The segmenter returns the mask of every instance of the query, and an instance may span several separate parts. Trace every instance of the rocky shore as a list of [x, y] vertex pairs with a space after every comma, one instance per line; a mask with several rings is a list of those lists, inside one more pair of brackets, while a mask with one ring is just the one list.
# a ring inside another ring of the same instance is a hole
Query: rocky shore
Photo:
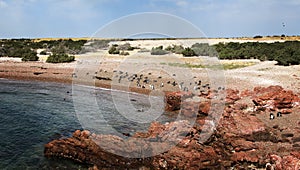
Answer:
[[[172, 111], [177, 115], [179, 110], [187, 118], [195, 118], [195, 122], [192, 126], [189, 121], [184, 120], [171, 122], [164, 124], [156, 122], [152, 122], [147, 132], [137, 132], [132, 136], [122, 137], [110, 135], [99, 134], [95, 134], [86, 130], [82, 131], [78, 130], [74, 132], [72, 137], [59, 139], [52, 141], [45, 145], [44, 155], [49, 158], [56, 157], [64, 158], [91, 165], [91, 169], [227, 169], [231, 168], [238, 169], [256, 169], [260, 168], [267, 169], [300, 169], [300, 123], [299, 119], [300, 103], [299, 95], [289, 90], [286, 90], [280, 86], [270, 86], [268, 87], [257, 87], [252, 90], [241, 91], [234, 89], [226, 89], [225, 107], [219, 120], [214, 119], [215, 110], [210, 106], [212, 97], [210, 93], [204, 96], [200, 96], [206, 101], [204, 102], [189, 100], [193, 96], [189, 94], [180, 92], [167, 93], [165, 98], [166, 104], [166, 109]], [[162, 146], [172, 146], [167, 150], [159, 154]], [[207, 134], [210, 136], [204, 141], [200, 140]], [[144, 153], [141, 153], [141, 146]], [[273, 114], [274, 118], [269, 117]], [[148, 155], [154, 155], [149, 158]], [[185, 105], [181, 105], [184, 101]]]

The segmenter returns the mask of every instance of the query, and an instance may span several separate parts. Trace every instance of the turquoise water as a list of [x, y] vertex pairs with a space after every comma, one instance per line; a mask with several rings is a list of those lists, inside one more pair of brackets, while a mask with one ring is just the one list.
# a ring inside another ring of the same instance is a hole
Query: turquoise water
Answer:
[[[16, 81], [0, 79], [0, 169], [87, 169], [87, 166], [75, 163], [71, 161], [45, 158], [43, 154], [45, 144], [55, 139], [70, 137], [76, 129], [82, 129], [81, 123], [82, 120], [78, 118], [78, 112], [76, 115], [72, 93], [72, 86], [63, 84], [21, 81]], [[82, 108], [94, 109], [99, 111], [103, 114], [101, 122], [105, 122], [119, 134], [132, 134], [138, 131], [146, 131], [150, 123], [138, 123], [129, 120], [117, 111], [110, 90], [96, 89], [94, 93], [99, 107], [93, 108], [85, 104]], [[137, 110], [142, 108], [146, 111], [150, 104], [147, 98], [143, 95], [131, 94], [132, 101], [133, 105]], [[159, 117], [155, 120], [162, 122], [169, 121], [176, 118], [166, 114]], [[99, 131], [91, 126], [90, 130], [100, 133], [111, 133], [103, 128]], [[86, 93], [84, 90], [76, 93], [76, 95], [82, 96]], [[120, 104], [121, 109], [125, 109], [129, 104]]]

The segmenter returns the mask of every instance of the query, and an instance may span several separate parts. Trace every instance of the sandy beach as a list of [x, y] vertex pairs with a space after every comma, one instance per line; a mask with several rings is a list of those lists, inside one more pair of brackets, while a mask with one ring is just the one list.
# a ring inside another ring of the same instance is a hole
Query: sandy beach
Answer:
[[[195, 65], [205, 62], [211, 62], [208, 58], [191, 57], [187, 58], [177, 55], [174, 57], [173, 55], [153, 56], [148, 53], [140, 53], [135, 50], [131, 56], [108, 55], [104, 50], [96, 53], [92, 53], [76, 56], [76, 61], [71, 63], [65, 63], [53, 64], [42, 62], [21, 62], [16, 59], [10, 58], [8, 61], [5, 57], [0, 60], [0, 78], [23, 80], [30, 80], [65, 83], [80, 83], [99, 87], [110, 88], [112, 87], [123, 90], [128, 90], [141, 93], [148, 93], [151, 91], [163, 90], [164, 91], [176, 91], [181, 90], [178, 84], [182, 81], [187, 85], [193, 86], [195, 82], [201, 80], [203, 84], [210, 84], [216, 82], [225, 88], [229, 88], [243, 90], [249, 89], [250, 90], [257, 86], [262, 86], [279, 85], [287, 89], [292, 90], [298, 94], [300, 91], [300, 66], [279, 66], [273, 61], [260, 62], [259, 60], [229, 60], [211, 61], [221, 65], [241, 65], [244, 67], [233, 69], [223, 69], [215, 71], [205, 68], [189, 68], [183, 67], [179, 64], [191, 63]], [[142, 82], [138, 84], [136, 80], [129, 80], [129, 78], [136, 74], [150, 80], [147, 82]], [[220, 74], [219, 78], [214, 76], [215, 73]], [[172, 85], [175, 80], [176, 86]], [[217, 79], [222, 79], [219, 83]], [[150, 85], [154, 86], [153, 90]]]

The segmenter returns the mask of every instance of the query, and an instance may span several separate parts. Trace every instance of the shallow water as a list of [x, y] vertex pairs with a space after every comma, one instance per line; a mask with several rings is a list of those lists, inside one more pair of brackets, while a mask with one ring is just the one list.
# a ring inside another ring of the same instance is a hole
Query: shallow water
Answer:
[[77, 165], [69, 161], [55, 161], [44, 158], [43, 154], [44, 144], [54, 139], [70, 136], [75, 129], [81, 129], [81, 125], [78, 121], [74, 111], [71, 95], [66, 92], [71, 91], [71, 87], [62, 84], [14, 81], [2, 79], [0, 81], [0, 137], [0, 169], [53, 169], [57, 168], [62, 169], [77, 169], [83, 166], [81, 165]]
[[[112, 133], [109, 129], [105, 129], [104, 126], [114, 130], [113, 134], [119, 135], [123, 133], [127, 133], [132, 134], [137, 131], [145, 131], [151, 122], [139, 122], [131, 119], [120, 113], [120, 109], [126, 111], [126, 106], [130, 109], [142, 110], [141, 114], [146, 114], [151, 105], [148, 100], [148, 97], [144, 95], [134, 94], [127, 95], [126, 99], [122, 97], [123, 92], [114, 92], [118, 97], [119, 100], [116, 108], [116, 102], [110, 90], [96, 89], [92, 90], [97, 106], [82, 105], [78, 111], [74, 105], [74, 95], [81, 97], [92, 91], [87, 87], [72, 93], [72, 86], [63, 84], [21, 81], [16, 81], [0, 79], [0, 165], [0, 169], [86, 169], [87, 166], [75, 163], [71, 161], [55, 159], [48, 159], [43, 156], [44, 145], [52, 140], [71, 136], [76, 129], [83, 129], [82, 126], [97, 133]], [[153, 119], [162, 122], [177, 118], [164, 115], [154, 115], [154, 117], [149, 117], [149, 121]], [[85, 104], [88, 100], [78, 98], [76, 106], [81, 104]], [[93, 112], [101, 113], [101, 117], [94, 118]], [[130, 98], [130, 108], [127, 102], [119, 102]], [[88, 117], [96, 121], [85, 122]], [[90, 110], [84, 114], [80, 113], [86, 109]], [[134, 114], [139, 113], [135, 111]]]

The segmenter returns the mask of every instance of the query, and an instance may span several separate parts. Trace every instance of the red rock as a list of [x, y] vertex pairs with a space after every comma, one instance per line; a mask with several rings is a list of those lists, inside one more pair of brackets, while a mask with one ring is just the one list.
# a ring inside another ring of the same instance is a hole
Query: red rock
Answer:
[[281, 112], [283, 114], [288, 114], [292, 113], [292, 110], [290, 109], [282, 109]]
[[262, 122], [254, 116], [247, 115], [243, 114], [234, 114], [232, 116], [234, 120], [235, 127], [237, 128], [237, 134], [238, 132], [239, 136], [243, 136], [252, 135], [258, 132], [262, 132], [266, 130], [264, 123]]
[[179, 91], [181, 92], [166, 92], [165, 97], [165, 102], [166, 104], [165, 109], [168, 111], [172, 111], [179, 110], [181, 106], [181, 103], [184, 99], [192, 97], [194, 95], [190, 92], [183, 92]]
[[[46, 157], [61, 157], [79, 162], [90, 164], [105, 169], [137, 169], [141, 168], [156, 169], [228, 169], [233, 166], [242, 169], [247, 169], [250, 164], [254, 164], [263, 167], [266, 163], [270, 162], [278, 169], [299, 169], [298, 165], [300, 153], [296, 150], [289, 155], [281, 157], [277, 155], [285, 155], [292, 150], [298, 136], [293, 137], [290, 141], [272, 141], [273, 137], [282, 139], [281, 134], [278, 132], [280, 128], [275, 129], [267, 127], [264, 123], [255, 116], [254, 112], [243, 110], [249, 106], [245, 104], [245, 100], [239, 100], [240, 96], [238, 90], [228, 90], [227, 103], [223, 116], [215, 127], [207, 121], [215, 120], [214, 115], [215, 110], [210, 110], [210, 102], [196, 102], [185, 100], [180, 96], [191, 97], [190, 93], [168, 93], [166, 96], [167, 108], [173, 111], [180, 109], [181, 113], [188, 118], [192, 118], [197, 115], [195, 122], [188, 122], [189, 119], [162, 124], [158, 122], [152, 122], [147, 132], [136, 132], [133, 136], [124, 138], [112, 135], [92, 134], [88, 131], [82, 131], [78, 130], [74, 132], [72, 137], [64, 139], [54, 140], [45, 145], [44, 153]], [[241, 96], [246, 97], [251, 96], [255, 104], [258, 109], [277, 109], [283, 107], [280, 111], [289, 109], [293, 110], [290, 105], [294, 106], [298, 99], [291, 91], [285, 91], [281, 86], [271, 86], [269, 87], [261, 87], [255, 88], [253, 92], [242, 92]], [[157, 155], [147, 158], [142, 158], [144, 153], [157, 153]], [[200, 140], [205, 134], [209, 135], [207, 141], [204, 142]], [[209, 128], [213, 129], [212, 134], [206, 133]], [[123, 156], [119, 156], [113, 153], [122, 153]], [[133, 155], [137, 158], [127, 158]], [[167, 151], [162, 150], [168, 147]], [[203, 125], [212, 125], [208, 127]]]
[[300, 159], [300, 152], [298, 151], [299, 152], [294, 151], [296, 152], [291, 152], [290, 154], [298, 159]]
[[253, 99], [254, 104], [257, 106], [257, 110], [262, 110], [262, 108], [265, 108], [271, 110], [275, 110], [275, 108], [280, 109], [287, 109], [291, 108], [300, 100], [298, 96], [293, 93], [292, 91], [288, 91], [284, 90], [281, 86], [270, 86], [268, 87], [258, 87], [254, 88], [254, 93], [252, 97]]
[[240, 99], [239, 92], [238, 90], [228, 89], [226, 89], [226, 103], [231, 104], [235, 103], [236, 101]]
[[251, 96], [253, 95], [253, 92], [247, 89], [248, 90], [242, 91], [240, 96], [242, 97]]
[[249, 106], [247, 104], [243, 103], [238, 103], [234, 105], [234, 106], [236, 110], [243, 110], [247, 108]]
[[273, 164], [274, 162], [276, 169], [277, 170], [278, 169], [279, 170], [283, 170], [282, 163], [282, 158], [280, 156], [273, 154], [269, 156], [271, 157], [270, 158]]
[[233, 140], [231, 141], [231, 145], [235, 148], [237, 148], [238, 146], [240, 152], [241, 151], [246, 151], [254, 149], [255, 149], [259, 148], [255, 145], [256, 144], [250, 141], [246, 141], [245, 139], [236, 139], [238, 140]]
[[231, 159], [236, 162], [240, 161], [241, 162], [245, 161], [250, 162], [258, 162], [259, 160], [258, 152], [256, 151], [243, 151], [241, 152], [236, 152], [233, 154]]
[[163, 125], [158, 122], [152, 122], [148, 130], [149, 137], [152, 138], [157, 138], [157, 136], [163, 132], [165, 128], [165, 125]]
[[91, 135], [90, 131], [86, 130], [85, 130], [81, 132], [81, 137], [85, 138], [86, 139]]
[[80, 138], [81, 132], [80, 130], [76, 130], [73, 134], [73, 137], [78, 138]]
[[204, 153], [209, 157], [217, 157], [217, 156], [216, 152], [215, 152], [213, 147], [209, 146], [207, 148], [206, 146], [203, 150]]
[[199, 108], [198, 112], [201, 114], [208, 115], [209, 112], [211, 107], [211, 103], [209, 102], [202, 102], [199, 104]]
[[286, 169], [295, 170], [299, 170], [300, 168], [300, 161], [296, 156], [295, 158], [292, 154], [290, 155], [281, 157], [277, 155], [270, 155], [271, 160], [275, 165], [275, 169], [282, 170], [288, 170]]

